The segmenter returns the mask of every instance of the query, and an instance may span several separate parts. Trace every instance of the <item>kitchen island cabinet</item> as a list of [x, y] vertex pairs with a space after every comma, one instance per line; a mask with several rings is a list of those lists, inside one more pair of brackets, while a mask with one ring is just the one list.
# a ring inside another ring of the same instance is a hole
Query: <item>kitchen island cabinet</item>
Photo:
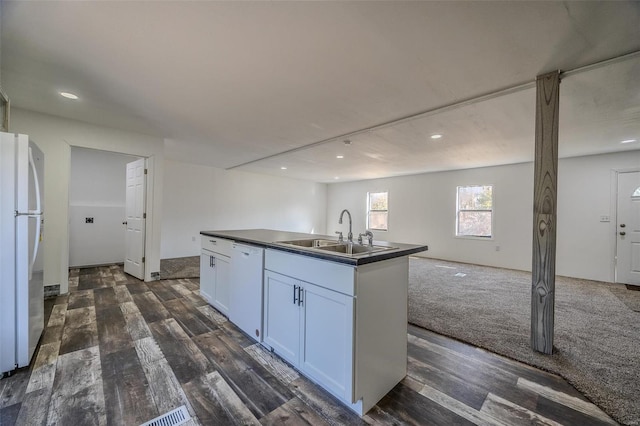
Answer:
[[266, 250], [265, 257], [264, 343], [305, 375], [340, 399], [356, 413], [363, 415], [406, 375], [407, 361], [407, 303], [408, 263], [407, 256], [364, 265], [358, 268], [276, 250]]
[[[426, 246], [379, 242], [370, 251], [363, 245], [354, 248], [354, 255], [338, 252], [340, 242], [316, 235], [266, 230], [239, 230], [235, 231], [203, 231], [203, 244], [210, 237], [251, 245], [265, 249], [262, 294], [262, 345], [281, 357], [314, 382], [331, 393], [357, 414], [363, 415], [406, 376], [407, 369], [407, 323], [408, 255], [427, 250]], [[304, 246], [304, 240], [321, 242], [333, 247], [336, 252], [314, 245]]]
[[213, 238], [209, 236], [202, 236], [201, 241], [200, 278], [200, 292], [203, 298], [222, 313], [228, 316], [229, 312], [230, 290], [230, 270], [231, 269], [230, 258], [233, 241], [220, 238]]
[[270, 347], [283, 358], [342, 399], [351, 399], [352, 384], [353, 318], [354, 298], [332, 290], [267, 270], [265, 274], [265, 305], [264, 314], [265, 336], [264, 344]]

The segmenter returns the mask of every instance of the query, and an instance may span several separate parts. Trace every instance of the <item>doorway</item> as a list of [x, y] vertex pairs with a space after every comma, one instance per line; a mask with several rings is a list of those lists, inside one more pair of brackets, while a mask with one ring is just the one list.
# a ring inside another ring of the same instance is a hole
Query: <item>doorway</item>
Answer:
[[69, 193], [69, 267], [82, 267], [118, 263], [124, 263], [126, 253], [124, 220], [126, 212], [126, 164], [141, 158], [139, 157], [120, 153], [77, 147], [71, 148], [71, 163]]
[[617, 260], [616, 265], [616, 282], [626, 284], [640, 286], [640, 170], [631, 172], [619, 172], [617, 178], [617, 192], [616, 251]]

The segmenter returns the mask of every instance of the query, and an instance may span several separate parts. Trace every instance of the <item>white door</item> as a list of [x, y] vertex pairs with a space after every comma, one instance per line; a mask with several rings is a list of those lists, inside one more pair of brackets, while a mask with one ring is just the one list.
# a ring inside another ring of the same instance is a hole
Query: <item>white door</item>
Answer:
[[336, 395], [347, 400], [351, 400], [353, 367], [353, 332], [354, 298], [340, 293], [307, 283], [305, 283], [305, 289], [302, 303], [304, 307], [303, 316], [303, 344], [301, 350], [301, 369]]
[[618, 173], [617, 216], [617, 256], [616, 281], [620, 283], [640, 285], [640, 172]]
[[216, 272], [215, 267], [215, 257], [210, 253], [203, 251], [201, 255], [200, 264], [200, 294], [209, 304], [213, 304], [215, 289]]
[[213, 304], [222, 314], [229, 316], [230, 282], [230, 258], [226, 256], [216, 255], [215, 258], [215, 287], [214, 302]]
[[145, 224], [146, 220], [145, 207], [146, 170], [145, 165], [145, 158], [127, 164], [126, 171], [126, 207], [125, 205], [126, 218], [125, 222], [126, 228], [125, 235], [126, 253], [124, 267], [125, 272], [139, 279], [144, 280], [144, 260]]
[[295, 366], [299, 366], [300, 340], [300, 330], [301, 332], [299, 298], [301, 293], [299, 282], [288, 277], [269, 271], [265, 271], [264, 284], [264, 342], [283, 358]]

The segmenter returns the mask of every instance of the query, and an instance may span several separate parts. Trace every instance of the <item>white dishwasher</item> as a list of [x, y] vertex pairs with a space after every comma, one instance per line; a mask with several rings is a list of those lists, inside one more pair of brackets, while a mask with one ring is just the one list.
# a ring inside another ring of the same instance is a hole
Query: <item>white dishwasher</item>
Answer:
[[231, 277], [229, 309], [229, 319], [247, 334], [258, 342], [262, 341], [263, 324], [262, 320], [263, 302], [263, 279], [264, 249], [259, 247], [234, 243], [232, 248], [231, 265]]

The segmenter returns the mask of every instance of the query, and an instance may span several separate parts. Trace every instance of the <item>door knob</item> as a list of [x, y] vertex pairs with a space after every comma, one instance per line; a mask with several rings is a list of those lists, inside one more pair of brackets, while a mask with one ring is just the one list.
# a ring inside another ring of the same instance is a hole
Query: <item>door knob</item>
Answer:
[[622, 228], [625, 228], [626, 226], [626, 224], [620, 224], [621, 229]]
[[621, 237], [622, 236], [626, 235], [626, 232], [620, 232]]

